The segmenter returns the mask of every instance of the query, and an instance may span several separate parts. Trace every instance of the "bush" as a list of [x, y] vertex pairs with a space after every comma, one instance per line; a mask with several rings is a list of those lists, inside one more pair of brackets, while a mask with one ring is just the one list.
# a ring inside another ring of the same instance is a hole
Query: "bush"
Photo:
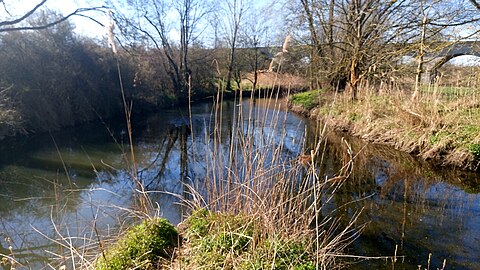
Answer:
[[117, 243], [105, 252], [105, 257], [101, 257], [96, 261], [95, 269], [100, 270], [143, 269], [154, 269], [160, 263], [162, 259], [168, 259], [173, 254], [173, 249], [177, 243], [178, 235], [176, 229], [166, 219], [158, 218], [154, 218], [145, 221], [127, 231], [125, 235], [121, 237]]

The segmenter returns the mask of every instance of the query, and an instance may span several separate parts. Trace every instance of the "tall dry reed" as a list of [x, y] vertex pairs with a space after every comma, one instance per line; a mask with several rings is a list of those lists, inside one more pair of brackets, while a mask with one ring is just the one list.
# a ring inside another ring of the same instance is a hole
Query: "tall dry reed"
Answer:
[[[256, 245], [267, 247], [267, 243], [279, 238], [289, 241], [305, 240], [310, 251], [315, 254], [316, 269], [332, 269], [339, 266], [337, 258], [342, 256], [345, 247], [355, 239], [361, 230], [361, 226], [354, 223], [360, 213], [354, 213], [350, 221], [346, 224], [341, 223], [339, 216], [333, 213], [343, 206], [334, 204], [334, 196], [344, 181], [349, 177], [353, 156], [351, 149], [347, 147], [345, 166], [333, 177], [326, 177], [318, 173], [324, 143], [321, 132], [317, 135], [316, 144], [307, 149], [303, 137], [303, 130], [299, 129], [292, 134], [287, 129], [287, 108], [274, 92], [264, 93], [253, 93], [249, 100], [244, 100], [240, 91], [233, 110], [234, 120], [225, 127], [221, 115], [225, 113], [220, 90], [211, 115], [214, 120], [204, 134], [206, 169], [206, 179], [195, 179], [192, 185], [188, 186], [191, 196], [185, 203], [193, 209], [205, 208], [211, 211], [246, 216], [259, 226], [255, 241]], [[299, 152], [295, 152], [284, 143], [297, 144]], [[258, 96], [267, 96], [267, 99], [258, 99]]]

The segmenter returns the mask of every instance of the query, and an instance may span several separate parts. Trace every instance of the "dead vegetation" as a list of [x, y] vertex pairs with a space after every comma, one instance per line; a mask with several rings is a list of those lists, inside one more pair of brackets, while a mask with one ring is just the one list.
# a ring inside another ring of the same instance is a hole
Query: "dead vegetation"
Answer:
[[[299, 76], [291, 74], [278, 73], [274, 72], [270, 72], [265, 70], [266, 71], [258, 71], [257, 76], [257, 88], [271, 88], [274, 86], [279, 86], [285, 88], [285, 89], [304, 90], [308, 89], [308, 80]], [[246, 86], [247, 89], [252, 88], [254, 79], [254, 73], [248, 73], [242, 81], [242, 85]]]
[[433, 85], [423, 87], [419, 99], [411, 100], [409, 92], [391, 88], [384, 88], [379, 90], [372, 86], [364, 86], [359, 93], [358, 100], [353, 101], [342, 94], [329, 96], [330, 104], [311, 110], [313, 114], [325, 120], [331, 126], [338, 130], [347, 131], [372, 143], [388, 144], [400, 150], [417, 155], [426, 160], [430, 160], [439, 165], [450, 165], [474, 171], [479, 170], [480, 161], [476, 153], [480, 140], [480, 130], [478, 124], [480, 113], [479, 101], [480, 95], [478, 88], [464, 88]]

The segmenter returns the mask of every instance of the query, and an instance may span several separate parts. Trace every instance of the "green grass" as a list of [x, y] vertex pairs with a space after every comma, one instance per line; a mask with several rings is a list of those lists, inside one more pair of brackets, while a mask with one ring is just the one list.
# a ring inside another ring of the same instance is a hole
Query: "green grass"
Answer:
[[324, 92], [324, 90], [312, 90], [314, 91], [309, 91], [295, 94], [290, 97], [290, 100], [293, 105], [301, 106], [306, 109], [310, 110], [318, 106], [319, 104], [320, 94]]
[[475, 143], [477, 144], [470, 144], [469, 147], [470, 152], [472, 153], [475, 158], [475, 160], [480, 161], [480, 143]]
[[445, 138], [449, 136], [450, 134], [444, 131], [441, 131], [431, 135], [429, 139], [429, 143], [432, 145], [434, 145], [438, 143], [444, 139]]
[[110, 248], [105, 251], [105, 256], [99, 257], [95, 265], [95, 269], [100, 270], [142, 269], [156, 269], [161, 263], [162, 259], [169, 259], [173, 253], [173, 249], [177, 242], [178, 237], [176, 229], [166, 219], [158, 218], [154, 218], [146, 220], [140, 224], [133, 227], [129, 230]]
[[480, 90], [476, 88], [466, 87], [443, 86], [433, 86], [423, 85], [420, 89], [421, 92], [431, 94], [436, 93], [436, 94], [448, 99], [453, 99], [458, 96], [466, 96], [474, 94], [479, 92]]
[[244, 215], [236, 215], [200, 210], [193, 213], [185, 222], [186, 227], [183, 234], [188, 244], [188, 253], [181, 259], [188, 267], [206, 269], [299, 269], [315, 269], [315, 262], [307, 245], [308, 241], [294, 241], [283, 239], [277, 236], [266, 235], [261, 224], [252, 217]]

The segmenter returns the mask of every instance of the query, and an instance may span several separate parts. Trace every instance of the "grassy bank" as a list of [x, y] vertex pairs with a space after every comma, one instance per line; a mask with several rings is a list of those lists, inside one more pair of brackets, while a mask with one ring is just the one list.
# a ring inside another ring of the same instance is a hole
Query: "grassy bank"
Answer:
[[420, 156], [426, 160], [431, 160], [440, 165], [451, 165], [464, 169], [478, 171], [480, 167], [480, 94], [479, 89], [433, 86], [425, 86], [421, 89], [420, 96], [412, 101], [411, 93], [398, 90], [373, 87], [363, 87], [359, 93], [358, 99], [354, 101], [342, 93], [336, 95], [332, 93], [317, 94], [318, 92], [294, 95], [291, 99], [291, 104], [297, 107], [309, 107], [308, 114], [315, 118], [319, 118], [335, 129], [345, 131], [371, 142], [391, 145], [397, 149]]
[[240, 214], [236, 215], [209, 211], [202, 209], [196, 211], [178, 227], [178, 230], [164, 219], [158, 218], [147, 219], [140, 224], [132, 227], [125, 232], [115, 243], [102, 253], [92, 265], [92, 269], [103, 270], [144, 269], [296, 269], [311, 270], [316, 269], [317, 262], [316, 253], [308, 233], [300, 237], [287, 237], [283, 235], [269, 235], [259, 218], [255, 218]]

